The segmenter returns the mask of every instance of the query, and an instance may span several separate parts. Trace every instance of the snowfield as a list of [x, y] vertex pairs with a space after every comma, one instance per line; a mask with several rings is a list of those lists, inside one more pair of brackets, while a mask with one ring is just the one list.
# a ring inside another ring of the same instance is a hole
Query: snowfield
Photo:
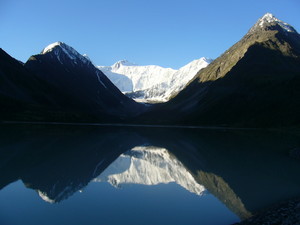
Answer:
[[203, 57], [193, 61], [178, 70], [170, 68], [166, 68], [155, 65], [140, 66], [129, 62], [125, 60], [120, 61], [111, 66], [97, 66], [97, 68], [101, 70], [121, 91], [139, 102], [147, 102], [151, 101], [162, 102], [168, 101], [171, 96], [181, 91], [190, 80], [194, 78], [198, 71], [207, 66], [213, 60]]

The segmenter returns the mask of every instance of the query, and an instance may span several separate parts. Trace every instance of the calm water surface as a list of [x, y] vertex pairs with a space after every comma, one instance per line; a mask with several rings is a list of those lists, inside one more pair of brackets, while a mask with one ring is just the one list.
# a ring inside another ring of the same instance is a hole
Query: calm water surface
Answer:
[[286, 132], [209, 130], [201, 129], [134, 128], [81, 126], [34, 125], [1, 125], [0, 130], [0, 224], [7, 225], [32, 224], [154, 224], [232, 224], [250, 216], [257, 211], [276, 203], [300, 196], [300, 181], [298, 177], [300, 170], [300, 161], [290, 155], [290, 151], [300, 146], [299, 135]]

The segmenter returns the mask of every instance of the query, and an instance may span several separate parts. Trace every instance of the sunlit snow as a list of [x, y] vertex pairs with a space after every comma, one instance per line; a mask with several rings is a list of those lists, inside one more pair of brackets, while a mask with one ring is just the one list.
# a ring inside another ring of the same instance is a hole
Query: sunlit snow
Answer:
[[141, 98], [137, 99], [139, 102], [151, 100], [155, 101], [159, 101], [163, 102], [168, 100], [170, 96], [178, 92], [183, 89], [186, 84], [196, 75], [198, 71], [207, 66], [212, 60], [202, 57], [202, 58], [195, 60], [188, 64], [177, 70], [170, 68], [166, 68], [154, 65], [140, 66], [129, 62], [125, 60], [120, 61], [111, 66], [97, 66], [122, 92], [136, 92], [138, 91], [143, 93]]
[[256, 24], [255, 24], [251, 30], [252, 31], [253, 31], [258, 27], [264, 28], [263, 27], [268, 25], [269, 24], [277, 24], [285, 30], [285, 31], [290, 32], [296, 32], [294, 28], [290, 25], [289, 24], [282, 21], [276, 18], [273, 14], [269, 13], [266, 13], [263, 17], [258, 20]]
[[49, 45], [45, 48], [43, 50], [41, 53], [42, 54], [46, 54], [46, 53], [54, 51], [55, 55], [57, 55], [58, 58], [60, 62], [61, 62], [59, 54], [59, 50], [63, 51], [75, 64], [77, 64], [77, 60], [83, 62], [83, 63], [87, 63], [91, 61], [87, 58], [88, 57], [82, 55], [79, 53], [74, 49], [66, 44], [62, 42], [56, 42]]

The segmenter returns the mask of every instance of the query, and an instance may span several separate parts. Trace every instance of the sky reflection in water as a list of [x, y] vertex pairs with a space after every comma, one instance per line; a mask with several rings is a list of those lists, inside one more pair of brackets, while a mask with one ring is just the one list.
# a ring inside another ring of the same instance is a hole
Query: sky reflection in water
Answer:
[[235, 131], [185, 129], [127, 128], [72, 127], [64, 126], [4, 126], [1, 130], [1, 159], [0, 164], [3, 174], [0, 183], [0, 224], [153, 224], [231, 224], [247, 217], [257, 210], [279, 201], [299, 196], [300, 182], [295, 178], [299, 172], [299, 162], [288, 155], [290, 149], [299, 146], [298, 136], [282, 133], [250, 131], [239, 132]]

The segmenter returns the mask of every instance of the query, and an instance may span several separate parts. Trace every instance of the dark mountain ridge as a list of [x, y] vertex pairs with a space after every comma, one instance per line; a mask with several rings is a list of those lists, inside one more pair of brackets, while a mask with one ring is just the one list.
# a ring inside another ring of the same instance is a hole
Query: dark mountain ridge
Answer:
[[150, 112], [144, 115], [141, 119], [151, 121], [153, 117], [157, 118], [158, 123], [170, 123], [199, 125], [265, 127], [300, 126], [300, 94], [299, 90], [300, 80], [300, 36], [295, 29], [283, 22], [277, 19], [272, 14], [265, 14], [249, 31], [243, 38], [205, 68], [199, 71], [195, 78], [186, 86], [184, 90], [174, 97], [167, 103], [158, 105]]
[[102, 72], [95, 67], [89, 59], [81, 55], [69, 46], [61, 42], [57, 42], [47, 47], [38, 55], [31, 56], [27, 62], [23, 65], [16, 60], [9, 56], [3, 51], [1, 51], [1, 75], [0, 79], [4, 80], [0, 94], [2, 107], [2, 120], [47, 121], [72, 122], [119, 122], [128, 117], [132, 117], [142, 111], [143, 106], [135, 102], [121, 93]]
[[42, 102], [45, 104], [51, 104], [52, 100], [48, 93], [51, 88], [42, 82], [32, 73], [24, 67], [22, 63], [16, 60], [10, 56], [4, 51], [0, 48], [0, 99], [1, 105], [0, 114], [2, 120], [11, 120], [9, 119], [17, 120], [21, 119], [22, 120], [27, 118], [26, 114], [31, 110], [39, 111], [43, 108], [40, 102]]
[[[62, 107], [72, 109], [79, 109], [83, 111], [99, 113], [108, 112], [113, 115], [127, 114], [131, 113], [135, 113], [138, 104], [123, 95], [100, 70], [95, 67], [90, 60], [81, 55], [72, 48], [61, 42], [58, 42], [47, 48], [41, 54], [33, 56], [25, 63], [25, 67], [35, 73], [41, 79], [51, 84], [66, 94], [65, 98], [61, 102]], [[64, 96], [60, 96], [60, 98], [64, 98]]]

